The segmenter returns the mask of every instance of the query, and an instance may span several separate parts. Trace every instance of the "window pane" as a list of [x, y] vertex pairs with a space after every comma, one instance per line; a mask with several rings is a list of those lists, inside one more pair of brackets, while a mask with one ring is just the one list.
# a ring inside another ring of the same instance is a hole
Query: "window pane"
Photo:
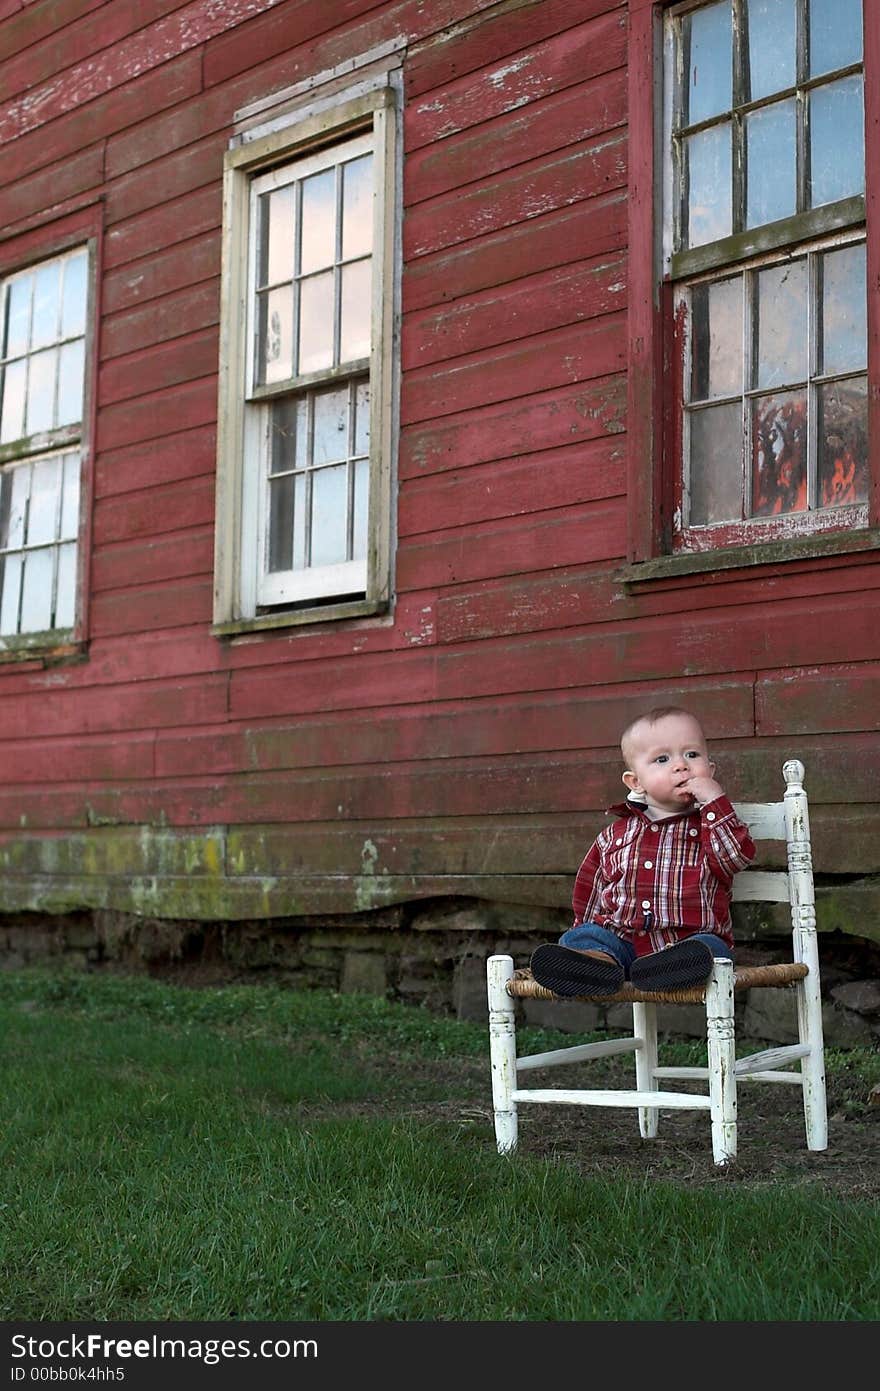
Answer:
[[344, 460], [348, 457], [348, 387], [315, 393], [314, 400], [313, 464], [317, 465]]
[[271, 480], [269, 496], [269, 512], [270, 516], [268, 569], [270, 573], [290, 570], [292, 566], [293, 540], [294, 475], [288, 475]]
[[354, 451], [355, 455], [367, 455], [369, 451], [370, 427], [370, 391], [368, 382], [359, 382], [356, 389], [356, 417]]
[[292, 280], [294, 271], [295, 227], [295, 186], [289, 185], [260, 197], [260, 223], [261, 241], [258, 274], [258, 285], [265, 286]]
[[806, 509], [807, 502], [807, 457], [806, 398], [804, 392], [778, 393], [752, 402], [753, 516], [778, 515]]
[[817, 89], [810, 93], [810, 164], [811, 205], [815, 207], [862, 193], [865, 185], [862, 78], [859, 74]]
[[685, 17], [683, 21], [686, 52], [689, 44], [689, 59], [687, 81], [688, 104], [687, 123], [693, 124], [730, 109], [732, 102], [732, 66], [731, 11], [729, 0], [710, 5]]
[[22, 555], [20, 553], [1, 557], [0, 564], [2, 568], [2, 600], [0, 600], [0, 631], [5, 635], [17, 633], [19, 616], [21, 576], [22, 570]]
[[705, 283], [694, 286], [691, 293], [692, 340], [691, 401], [741, 393], [743, 384], [742, 355], [743, 323], [742, 290], [742, 277], [737, 277], [709, 284]]
[[336, 211], [335, 168], [302, 180], [301, 241], [300, 273], [304, 274], [333, 265], [336, 258]]
[[75, 423], [82, 419], [84, 361], [84, 341], [79, 339], [62, 346], [59, 353], [59, 372], [57, 418], [55, 423], [59, 426]]
[[740, 403], [732, 403], [690, 413], [690, 491], [689, 520], [691, 525], [702, 525], [741, 519], [742, 512], [742, 408]]
[[746, 160], [746, 227], [757, 227], [792, 215], [796, 210], [796, 123], [794, 98], [757, 110], [745, 118]]
[[20, 359], [7, 365], [3, 374], [2, 418], [0, 416], [0, 442], [5, 443], [21, 438], [24, 433], [24, 418], [26, 371], [26, 360]]
[[57, 341], [59, 328], [60, 288], [60, 261], [56, 260], [39, 267], [34, 275], [34, 294], [31, 342], [32, 347], [44, 346]]
[[748, 0], [746, 64], [746, 99], [755, 100], [796, 85], [796, 0]]
[[307, 466], [308, 430], [308, 401], [306, 397], [274, 403], [271, 410], [270, 433], [270, 472], [274, 474]]
[[357, 462], [354, 466], [353, 533], [352, 559], [361, 559], [366, 556], [367, 546], [368, 496], [369, 472], [368, 461], [364, 459]]
[[369, 254], [372, 248], [373, 201], [372, 156], [368, 155], [343, 166], [343, 206], [342, 259], [350, 259]]
[[688, 170], [687, 245], [691, 247], [700, 246], [730, 234], [732, 229], [731, 168], [731, 139], [729, 122], [690, 137], [685, 143]]
[[303, 473], [298, 473], [294, 479], [294, 504], [292, 569], [304, 569], [306, 565], [306, 542], [307, 496], [308, 476]]
[[77, 537], [79, 529], [80, 460], [77, 454], [64, 455], [63, 499], [60, 530], [59, 534], [62, 539], [72, 539]]
[[51, 547], [27, 553], [25, 558], [21, 602], [21, 632], [43, 632], [52, 627], [52, 599], [54, 552]]
[[313, 475], [311, 565], [316, 566], [343, 563], [347, 558], [348, 469], [345, 464], [331, 468], [318, 470]]
[[76, 544], [70, 544], [59, 547], [58, 554], [57, 592], [54, 625], [57, 628], [67, 628], [73, 625], [75, 617], [76, 555]]
[[771, 267], [758, 273], [756, 278], [757, 314], [756, 374], [755, 387], [769, 387], [806, 379], [808, 360], [807, 262], [802, 259], [795, 262]]
[[862, 0], [811, 0], [809, 33], [810, 51], [810, 73], [814, 76], [861, 61], [863, 48], [862, 39]]
[[819, 386], [817, 394], [818, 420], [818, 472], [819, 506], [826, 507], [866, 502], [868, 497], [868, 481], [867, 380], [863, 377]]
[[849, 371], [865, 366], [867, 354], [866, 298], [866, 268], [865, 247], [863, 243], [824, 254], [821, 260], [821, 305], [819, 370], [824, 374]]
[[83, 250], [67, 259], [64, 263], [61, 332], [61, 338], [69, 338], [84, 334], [86, 323], [87, 271], [88, 260], [87, 253]]
[[298, 372], [303, 373], [320, 370], [332, 366], [334, 361], [334, 275], [333, 271], [302, 281], [300, 287], [300, 335]]
[[30, 472], [30, 467], [26, 465], [11, 470], [7, 470], [0, 475], [0, 548], [14, 548], [22, 545], [24, 540], [24, 523], [26, 514]]
[[263, 293], [259, 296], [258, 311], [260, 317], [258, 381], [265, 384], [288, 379], [293, 375], [292, 358], [293, 347], [292, 330], [292, 315], [293, 293], [292, 286], [287, 286]]
[[27, 530], [27, 544], [40, 545], [57, 539], [57, 523], [60, 513], [60, 496], [62, 477], [62, 460], [57, 457], [38, 461], [33, 465], [30, 490]]
[[30, 357], [26, 417], [26, 434], [30, 435], [50, 429], [53, 425], [55, 385], [58, 349], [54, 349], [36, 354]]
[[14, 356], [25, 353], [28, 346], [30, 318], [30, 307], [33, 279], [31, 275], [21, 276], [10, 282], [8, 289], [6, 333], [5, 337], [4, 356]]
[[371, 260], [364, 260], [342, 267], [340, 357], [340, 362], [350, 362], [369, 355], [371, 336]]

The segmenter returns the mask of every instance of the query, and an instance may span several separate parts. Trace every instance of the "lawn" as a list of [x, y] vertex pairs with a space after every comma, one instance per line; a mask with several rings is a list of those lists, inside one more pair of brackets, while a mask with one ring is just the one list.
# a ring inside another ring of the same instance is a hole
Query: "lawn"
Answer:
[[[762, 1147], [726, 1177], [712, 1168], [708, 1136], [674, 1120], [668, 1139], [646, 1144], [596, 1114], [569, 1120], [570, 1108], [554, 1108], [549, 1140], [531, 1115], [515, 1159], [494, 1152], [483, 1028], [367, 997], [293, 991], [272, 984], [191, 989], [140, 978], [0, 972], [3, 1114], [0, 1208], [0, 1317], [6, 1320], [876, 1320], [880, 1314], [880, 1222], [870, 1087], [880, 1074], [880, 1055], [859, 1051], [829, 1057], [834, 1113], [830, 1159], [799, 1153], [790, 1170], [776, 1152]], [[847, 1183], [835, 1183], [835, 1133], [847, 1155], [861, 1136]], [[528, 1045], [553, 1046], [557, 1036], [544, 1032]], [[787, 1122], [797, 1137], [797, 1101]]]

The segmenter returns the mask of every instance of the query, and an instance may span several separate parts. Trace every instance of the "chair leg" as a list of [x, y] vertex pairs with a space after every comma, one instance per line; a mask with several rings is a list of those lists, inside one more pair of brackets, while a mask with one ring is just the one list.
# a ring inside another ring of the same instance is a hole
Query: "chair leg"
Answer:
[[495, 1135], [499, 1154], [509, 1153], [516, 1148], [518, 1136], [517, 1108], [512, 1093], [516, 1085], [516, 1043], [514, 1002], [506, 991], [506, 984], [513, 974], [513, 961], [510, 956], [501, 955], [488, 958], [487, 969], [490, 1044]]
[[733, 962], [716, 958], [706, 987], [707, 1039], [713, 1154], [715, 1164], [722, 1166], [734, 1161], [737, 1151], [737, 1097], [736, 1092]]
[[822, 1013], [817, 952], [814, 932], [810, 937], [803, 933], [801, 959], [806, 961], [810, 969], [810, 974], [796, 985], [796, 992], [799, 1041], [810, 1048], [810, 1054], [801, 1060], [806, 1137], [807, 1148], [812, 1151], [822, 1151], [828, 1148], [827, 1114]]
[[[636, 1085], [638, 1091], [654, 1091], [656, 1086], [654, 1072], [658, 1062], [656, 1008], [654, 1004], [633, 1002], [633, 1035], [642, 1043], [635, 1053]], [[638, 1107], [640, 1135], [644, 1138], [655, 1138], [658, 1132], [659, 1110], [654, 1107]]]

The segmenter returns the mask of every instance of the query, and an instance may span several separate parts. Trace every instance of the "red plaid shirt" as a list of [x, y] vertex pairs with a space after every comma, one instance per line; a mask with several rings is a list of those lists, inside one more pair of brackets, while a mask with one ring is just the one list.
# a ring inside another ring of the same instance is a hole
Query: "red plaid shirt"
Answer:
[[704, 806], [654, 822], [640, 805], [631, 801], [609, 809], [618, 818], [598, 835], [579, 868], [573, 892], [574, 923], [596, 922], [632, 943], [638, 956], [649, 954], [697, 932], [713, 932], [733, 947], [730, 905], [733, 874], [747, 866], [756, 852], [747, 826], [739, 819], [727, 797], [720, 797]]

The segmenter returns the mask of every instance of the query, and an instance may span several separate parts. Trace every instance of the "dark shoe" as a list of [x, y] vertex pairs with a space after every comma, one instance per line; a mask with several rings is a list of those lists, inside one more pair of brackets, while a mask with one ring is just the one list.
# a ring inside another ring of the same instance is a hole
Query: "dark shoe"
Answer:
[[686, 939], [663, 950], [637, 959], [630, 968], [630, 983], [635, 988], [648, 993], [670, 991], [701, 986], [706, 982], [712, 970], [713, 956], [710, 948], [702, 942]]
[[533, 978], [540, 985], [561, 996], [614, 995], [621, 987], [624, 980], [623, 968], [617, 963], [607, 962], [585, 955], [581, 952], [553, 944], [546, 944], [535, 949], [530, 962]]

